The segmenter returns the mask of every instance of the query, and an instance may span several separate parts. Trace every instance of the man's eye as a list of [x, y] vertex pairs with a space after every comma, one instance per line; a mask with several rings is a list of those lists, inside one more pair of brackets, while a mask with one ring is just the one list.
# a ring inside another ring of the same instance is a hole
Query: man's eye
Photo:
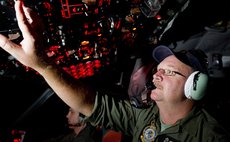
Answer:
[[166, 75], [167, 74], [171, 74], [171, 71], [169, 70], [165, 70]]

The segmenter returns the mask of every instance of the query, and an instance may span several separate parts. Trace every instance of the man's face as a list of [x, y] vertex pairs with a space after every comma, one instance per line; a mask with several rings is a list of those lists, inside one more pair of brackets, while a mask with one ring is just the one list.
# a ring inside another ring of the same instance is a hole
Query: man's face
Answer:
[[77, 112], [70, 108], [68, 114], [66, 116], [68, 120], [68, 124], [71, 129], [71, 126], [73, 126], [73, 127], [78, 125], [82, 122], [80, 122], [81, 120], [80, 119], [79, 112]]
[[184, 100], [185, 99], [184, 90], [184, 85], [188, 77], [192, 72], [192, 68], [179, 60], [173, 55], [170, 56], [166, 58], [158, 65], [157, 70], [153, 76], [153, 82], [156, 87], [156, 89], [152, 90], [151, 95], [151, 99], [152, 99], [157, 103], [164, 102], [168, 104], [178, 103], [179, 102]]

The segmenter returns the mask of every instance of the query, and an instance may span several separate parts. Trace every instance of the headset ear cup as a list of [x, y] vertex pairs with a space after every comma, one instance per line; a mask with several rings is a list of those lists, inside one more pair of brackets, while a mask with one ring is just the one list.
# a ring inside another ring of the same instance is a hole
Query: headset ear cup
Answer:
[[202, 73], [198, 71], [196, 71], [192, 73], [188, 78], [185, 84], [184, 90], [185, 96], [189, 99], [196, 100], [200, 100], [204, 97], [208, 82], [208, 78], [207, 74]]

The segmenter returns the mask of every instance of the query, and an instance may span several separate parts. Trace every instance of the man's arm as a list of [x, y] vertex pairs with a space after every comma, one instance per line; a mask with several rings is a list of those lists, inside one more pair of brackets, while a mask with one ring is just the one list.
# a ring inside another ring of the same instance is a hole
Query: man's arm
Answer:
[[18, 25], [22, 33], [23, 39], [18, 45], [14, 43], [4, 36], [0, 34], [0, 46], [6, 51], [13, 56], [19, 61], [26, 66], [30, 67], [40, 73], [55, 92], [66, 104], [87, 116], [91, 114], [94, 104], [95, 95], [95, 91], [91, 90], [87, 85], [75, 79], [60, 68], [55, 64], [49, 60], [45, 53], [44, 48], [43, 40], [41, 32], [40, 21], [37, 21], [41, 18], [30, 9], [23, 6], [23, 1], [15, 1], [15, 6], [16, 16], [18, 23]]

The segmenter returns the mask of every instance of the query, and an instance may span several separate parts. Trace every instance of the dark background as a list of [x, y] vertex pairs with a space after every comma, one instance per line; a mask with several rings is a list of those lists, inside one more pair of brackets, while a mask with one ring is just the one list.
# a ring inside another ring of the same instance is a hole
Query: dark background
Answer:
[[[104, 26], [101, 29], [105, 37], [110, 41], [106, 47], [110, 49], [114, 46], [118, 54], [114, 54], [114, 50], [110, 50], [111, 54], [107, 56], [106, 61], [102, 66], [100, 70], [92, 76], [85, 76], [81, 78], [88, 83], [113, 95], [117, 95], [124, 98], [128, 97], [127, 90], [130, 76], [134, 66], [136, 59], [141, 58], [145, 61], [151, 58], [151, 52], [153, 48], [159, 44], [163, 44], [168, 45], [176, 50], [185, 49], [202, 49], [207, 53], [209, 61], [209, 69], [210, 77], [207, 94], [204, 99], [204, 106], [210, 114], [214, 116], [226, 129], [230, 131], [229, 115], [230, 111], [230, 93], [229, 89], [230, 73], [230, 35], [229, 24], [216, 24], [220, 21], [228, 22], [230, 18], [228, 4], [227, 0], [192, 0], [189, 6], [184, 12], [179, 14], [170, 30], [166, 32], [157, 44], [150, 43], [153, 36], [158, 38], [162, 31], [161, 29], [154, 34], [152, 33], [157, 27], [159, 23], [155, 19], [137, 18], [134, 24], [129, 24], [125, 23], [124, 27], [131, 29], [138, 26], [139, 30], [135, 31], [130, 30], [129, 33], [135, 35], [134, 38], [123, 39], [124, 35], [120, 32], [121, 28], [113, 29], [111, 34], [111, 28]], [[19, 136], [11, 134], [13, 130], [22, 130], [26, 132], [25, 138], [25, 142], [38, 142], [43, 139], [57, 135], [67, 131], [65, 118], [68, 108], [55, 94], [44, 81], [42, 77], [35, 73], [33, 70], [27, 69], [3, 51], [0, 49], [0, 139], [4, 142], [12, 142], [13, 138]], [[101, 41], [94, 34], [86, 37], [82, 33], [86, 29], [82, 28], [82, 24], [95, 21], [99, 22], [103, 19], [106, 24], [109, 24], [107, 18], [122, 19], [128, 14], [131, 7], [130, 1], [121, 1], [120, 6], [116, 4], [100, 6], [101, 13], [95, 14], [92, 18], [81, 16], [85, 14], [80, 14], [69, 19], [62, 19], [60, 15], [60, 9], [57, 8], [60, 3], [56, 3], [53, 1], [37, 0], [27, 4], [33, 7], [43, 16], [45, 22], [49, 22], [46, 24], [48, 32], [54, 34], [46, 36], [52, 40], [47, 45], [63, 44], [58, 39], [64, 39], [63, 35], [57, 35], [56, 31], [51, 31], [50, 23], [54, 24], [61, 23], [66, 26], [68, 34], [66, 42], [69, 46], [63, 48], [69, 50], [76, 46], [82, 38], [89, 38], [94, 41]], [[0, 0], [0, 2], [8, 2], [0, 5], [0, 32], [7, 35], [10, 29], [17, 29], [17, 26], [12, 9], [12, 1]], [[54, 16], [48, 17], [49, 19], [44, 16], [46, 12], [42, 6], [46, 2], [50, 3], [53, 7]], [[68, 66], [80, 63], [86, 63], [82, 60], [77, 62], [69, 57], [68, 62], [64, 62], [64, 65]], [[166, 11], [180, 2], [179, 0], [175, 0], [167, 7], [163, 7], [161, 13], [166, 13]], [[67, 50], [62, 50], [58, 52], [61, 56]], [[71, 1], [73, 5], [82, 2], [78, 1]], [[73, 29], [72, 33], [68, 33], [70, 31], [68, 28]], [[205, 27], [212, 28], [206, 31]], [[167, 26], [163, 24], [161, 28]], [[215, 56], [218, 55], [217, 61]]]

